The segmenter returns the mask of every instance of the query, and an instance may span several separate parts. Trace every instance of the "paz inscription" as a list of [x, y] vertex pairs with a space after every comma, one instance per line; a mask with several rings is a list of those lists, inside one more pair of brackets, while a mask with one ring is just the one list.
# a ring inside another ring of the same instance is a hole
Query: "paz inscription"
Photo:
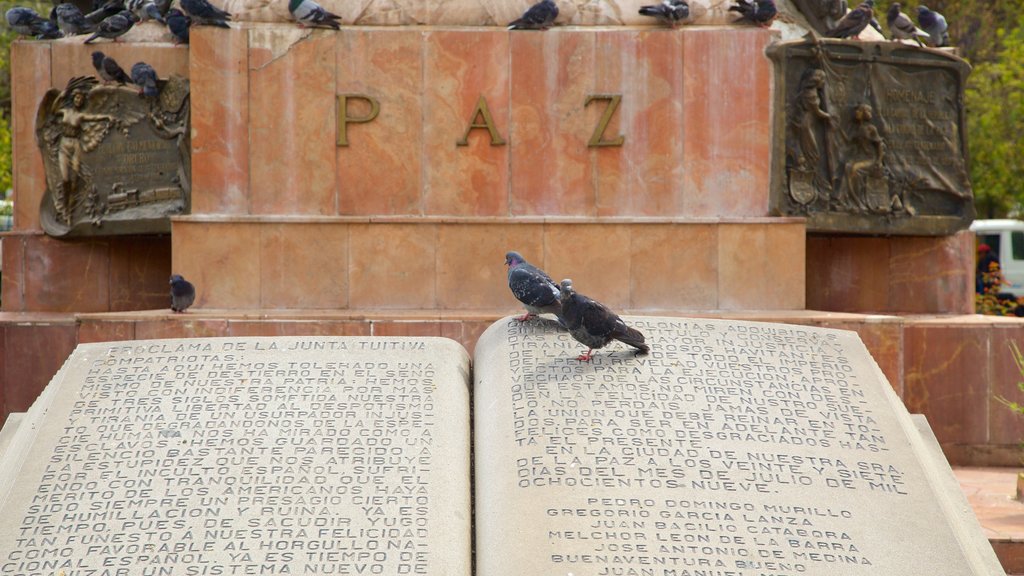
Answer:
[[480, 576], [557, 573], [578, 576], [710, 576], [932, 574], [1003, 574], [976, 521], [964, 525], [959, 506], [967, 506], [958, 490], [936, 491], [937, 478], [952, 476], [946, 464], [935, 457], [854, 333], [807, 327], [725, 321], [635, 317], [625, 320], [646, 334], [652, 353], [640, 358], [623, 349], [597, 354], [589, 364], [574, 360], [575, 341], [549, 324], [505, 321], [489, 328], [476, 347], [477, 559]]
[[95, 77], [73, 77], [63, 91], [49, 90], [41, 101], [36, 124], [37, 140], [42, 153], [48, 188], [41, 203], [41, 222], [45, 231], [52, 236], [89, 236], [170, 232], [170, 215], [188, 212], [190, 181], [189, 87], [187, 79], [175, 76], [159, 82], [160, 90], [157, 97], [141, 97], [133, 87], [101, 84]]
[[974, 216], [973, 195], [968, 177], [964, 86], [970, 67], [961, 59], [945, 52], [897, 43], [821, 40], [812, 42], [782, 43], [769, 47], [768, 54], [776, 63], [776, 109], [785, 113], [775, 115], [771, 205], [775, 214], [807, 216], [809, 230], [827, 232], [934, 235], [950, 234], [967, 227]]
[[15, 574], [252, 574], [469, 574], [468, 356], [455, 342], [440, 339], [280, 338], [242, 338], [150, 341], [79, 346], [44, 395], [34, 417], [38, 429], [19, 425], [17, 459], [5, 458], [0, 535], [0, 572]]

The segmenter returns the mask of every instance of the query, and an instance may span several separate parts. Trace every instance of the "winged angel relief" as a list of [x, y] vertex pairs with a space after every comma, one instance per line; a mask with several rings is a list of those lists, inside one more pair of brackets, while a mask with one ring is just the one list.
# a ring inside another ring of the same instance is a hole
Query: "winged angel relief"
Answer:
[[183, 212], [187, 206], [188, 174], [188, 101], [187, 82], [183, 91], [171, 89], [157, 98], [140, 98], [133, 89], [117, 86], [102, 86], [95, 77], [74, 77], [63, 91], [50, 90], [42, 99], [37, 120], [37, 137], [43, 156], [47, 185], [41, 208], [41, 221], [46, 232], [58, 236], [91, 235], [163, 231], [159, 220], [166, 221], [169, 214]]

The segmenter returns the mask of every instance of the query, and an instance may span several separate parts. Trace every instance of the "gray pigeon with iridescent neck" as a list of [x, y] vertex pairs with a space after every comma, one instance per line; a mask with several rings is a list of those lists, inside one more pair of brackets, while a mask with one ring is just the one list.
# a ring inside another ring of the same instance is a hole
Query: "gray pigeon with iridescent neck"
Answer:
[[553, 0], [541, 0], [527, 9], [522, 16], [509, 24], [507, 28], [510, 30], [546, 30], [552, 26], [559, 13], [559, 8]]
[[538, 314], [549, 313], [560, 317], [561, 309], [558, 287], [545, 272], [527, 262], [518, 252], [511, 251], [506, 254], [507, 275], [509, 287], [513, 294], [524, 306], [527, 312], [524, 316], [517, 318], [521, 323]]
[[686, 0], [664, 0], [659, 4], [643, 6], [639, 9], [639, 14], [656, 18], [658, 21], [671, 27], [675, 27], [675, 25], [689, 17], [690, 13], [690, 7]]
[[603, 304], [576, 292], [570, 279], [564, 279], [560, 284], [560, 299], [562, 307], [562, 320], [572, 336], [578, 341], [588, 347], [588, 351], [576, 359], [587, 362], [592, 358], [594, 350], [605, 346], [615, 339], [637, 349], [637, 355], [647, 354], [650, 350], [642, 333], [626, 325], [622, 319]]
[[949, 45], [948, 25], [944, 16], [936, 11], [931, 10], [926, 6], [922, 5], [918, 7], [918, 22], [923, 30], [929, 34], [931, 46], [942, 47]]
[[341, 17], [326, 10], [313, 0], [289, 0], [289, 11], [292, 17], [303, 27], [340, 29], [340, 21]]

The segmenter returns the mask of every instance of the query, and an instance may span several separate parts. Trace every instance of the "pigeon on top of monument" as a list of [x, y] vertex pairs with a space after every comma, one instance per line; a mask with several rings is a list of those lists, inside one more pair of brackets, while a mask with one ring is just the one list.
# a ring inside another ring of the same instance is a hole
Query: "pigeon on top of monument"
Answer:
[[93, 34], [83, 43], [88, 44], [99, 38], [106, 38], [111, 39], [116, 42], [118, 38], [128, 32], [134, 25], [136, 21], [134, 14], [127, 10], [123, 10], [117, 14], [109, 17], [104, 20], [97, 25]]
[[63, 33], [59, 29], [58, 25], [54, 22], [43, 18], [38, 24], [38, 27], [34, 35], [38, 39], [58, 39], [63, 37]]
[[741, 15], [733, 23], [748, 22], [764, 27], [769, 26], [772, 21], [776, 17], [778, 12], [774, 0], [736, 0], [737, 3], [729, 7], [728, 11], [733, 12], [737, 12]]
[[562, 307], [562, 318], [571, 335], [578, 341], [588, 347], [588, 351], [576, 359], [583, 361], [589, 361], [593, 355], [593, 350], [604, 347], [613, 340], [617, 340], [637, 349], [637, 354], [643, 355], [649, 353], [649, 346], [645, 344], [645, 337], [641, 332], [626, 325], [621, 318], [604, 305], [586, 296], [575, 292], [571, 279], [563, 279], [560, 284], [560, 300]]
[[231, 14], [214, 6], [207, 0], [181, 0], [180, 3], [184, 12], [190, 16], [194, 24], [199, 25], [211, 25], [223, 28], [230, 28], [227, 22], [231, 20]]
[[171, 8], [166, 15], [166, 20], [168, 28], [175, 39], [175, 44], [189, 44], [189, 28], [191, 24], [191, 19], [177, 8]]
[[658, 21], [671, 27], [675, 27], [675, 25], [689, 17], [690, 13], [690, 7], [686, 0], [663, 0], [660, 4], [642, 6], [639, 10], [639, 14], [656, 18]]
[[139, 87], [139, 95], [149, 97], [155, 97], [159, 94], [157, 86], [157, 76], [153, 67], [146, 63], [140, 61], [133, 65], [131, 69], [131, 79], [133, 83]]
[[151, 0], [127, 0], [126, 4], [126, 8], [134, 14], [139, 22], [143, 22], [150, 19], [155, 20], [162, 24], [167, 24], [158, 6]]
[[835, 38], [847, 38], [852, 37], [857, 39], [859, 35], [874, 19], [873, 7], [874, 5], [874, 0], [866, 0], [842, 17], [833, 29], [828, 31], [825, 36]]
[[183, 312], [193, 304], [196, 295], [194, 285], [186, 280], [180, 275], [175, 274], [170, 277], [169, 283], [171, 287], [171, 307], [172, 311], [179, 313]]
[[95, 25], [109, 17], [119, 13], [126, 8], [122, 0], [108, 0], [99, 7], [85, 15], [85, 19], [89, 22]]
[[553, 0], [541, 0], [528, 8], [521, 17], [509, 23], [507, 29], [512, 30], [546, 30], [552, 26], [559, 13], [559, 8]]
[[949, 45], [948, 25], [943, 15], [935, 11], [931, 10], [925, 5], [918, 6], [918, 22], [920, 26], [930, 36], [930, 44], [935, 47], [944, 47]]
[[538, 314], [549, 313], [560, 317], [561, 307], [559, 300], [559, 288], [545, 272], [527, 262], [518, 252], [511, 251], [506, 253], [505, 263], [508, 267], [507, 277], [509, 287], [513, 294], [525, 307], [527, 313], [516, 319], [522, 322]]
[[893, 40], [903, 40], [912, 39], [920, 45], [924, 45], [919, 37], [929, 37], [928, 33], [915, 26], [911, 18], [901, 11], [901, 3], [895, 2], [889, 8], [887, 12], [887, 25]]
[[93, 25], [86, 20], [81, 10], [74, 5], [69, 3], [64, 3], [55, 7], [54, 11], [56, 15], [58, 27], [63, 34], [68, 36], [87, 33], [93, 31]]
[[324, 27], [339, 30], [341, 17], [326, 10], [321, 6], [312, 0], [289, 0], [288, 8], [292, 17], [299, 23], [300, 27]]
[[132, 80], [113, 58], [106, 56], [102, 51], [94, 51], [91, 56], [93, 65], [99, 76], [105, 83], [114, 82], [124, 85]]
[[18, 34], [24, 36], [36, 36], [40, 22], [47, 21], [31, 8], [25, 7], [15, 6], [6, 11], [5, 15], [8, 26]]

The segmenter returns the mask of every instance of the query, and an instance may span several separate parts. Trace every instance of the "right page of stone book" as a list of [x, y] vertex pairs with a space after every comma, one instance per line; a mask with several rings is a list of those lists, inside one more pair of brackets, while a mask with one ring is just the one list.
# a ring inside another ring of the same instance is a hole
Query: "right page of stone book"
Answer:
[[505, 319], [491, 326], [478, 341], [475, 360], [476, 550], [478, 575], [655, 576], [935, 575], [1004, 574], [945, 462], [928, 445], [855, 332], [789, 325], [701, 319], [629, 317], [625, 321], [645, 333], [652, 353], [640, 357], [618, 342], [597, 352], [590, 363], [575, 358], [586, 349], [552, 321]]

